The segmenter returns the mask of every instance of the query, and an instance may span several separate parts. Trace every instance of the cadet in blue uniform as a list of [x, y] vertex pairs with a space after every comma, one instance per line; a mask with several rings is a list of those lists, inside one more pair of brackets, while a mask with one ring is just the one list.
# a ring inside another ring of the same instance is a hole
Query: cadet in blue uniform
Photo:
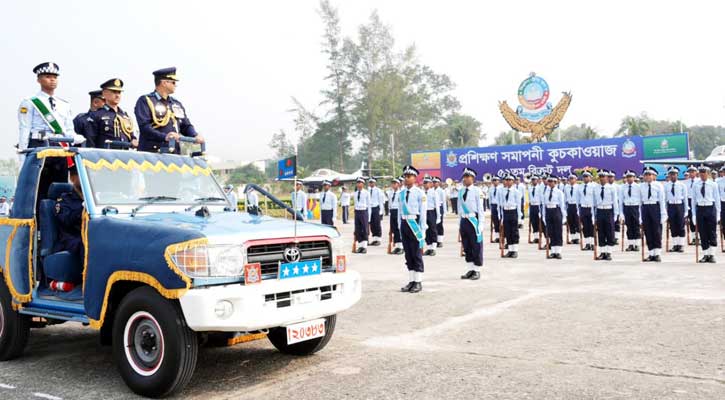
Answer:
[[583, 182], [580, 188], [580, 194], [578, 198], [578, 205], [579, 217], [582, 224], [582, 232], [584, 240], [583, 251], [589, 251], [593, 250], [594, 239], [594, 215], [593, 211], [594, 203], [594, 198], [598, 185], [592, 181], [592, 175], [590, 171], [586, 170], [582, 174], [582, 178]]
[[538, 234], [540, 230], [540, 225], [543, 225], [540, 219], [541, 217], [540, 204], [540, 195], [544, 187], [540, 185], [540, 178], [536, 175], [532, 175], [530, 178], [530, 184], [528, 188], [529, 206], [529, 222], [533, 236], [533, 243], [539, 243]]
[[372, 212], [370, 193], [365, 188], [365, 178], [359, 177], [356, 181], [357, 188], [353, 195], [354, 207], [354, 225], [355, 239], [357, 243], [357, 253], [366, 253], [367, 249], [369, 233], [369, 225]]
[[[691, 165], [686, 169], [686, 183], [688, 199], [688, 220], [689, 228], [691, 232], [695, 232], [695, 221], [693, 215], [695, 205], [692, 201], [693, 195], [694, 195], [695, 185], [701, 179], [697, 176], [698, 172], [698, 169]], [[690, 245], [695, 245], [695, 238], [693, 234], [692, 236]]]
[[[203, 143], [204, 139], [196, 130], [190, 121], [183, 105], [176, 99], [170, 96], [175, 92], [178, 80], [175, 67], [159, 69], [153, 72], [156, 87], [153, 92], [140, 97], [136, 103], [134, 111], [140, 132], [138, 151], [157, 152], [161, 151], [164, 147], [168, 148], [168, 142], [172, 139], [177, 139], [181, 136], [196, 137], [196, 143]], [[181, 151], [177, 140], [176, 149], [169, 149], [177, 154]]]
[[721, 200], [719, 194], [718, 185], [713, 181], [709, 179], [710, 173], [710, 168], [706, 166], [701, 166], [697, 169], [700, 174], [699, 180], [693, 185], [692, 202], [693, 208], [692, 213], [699, 235], [700, 241], [703, 251], [703, 258], [697, 261], [703, 263], [707, 262], [715, 263], [713, 248], [717, 248], [717, 227], [719, 222], [721, 209]]
[[649, 251], [649, 257], [644, 261], [649, 262], [661, 262], [660, 258], [662, 243], [662, 224], [666, 222], [667, 218], [665, 193], [662, 185], [656, 181], [657, 171], [651, 167], [644, 168], [644, 182], [640, 184], [641, 206], [641, 218], [647, 246]]
[[636, 174], [633, 170], [627, 170], [624, 175], [625, 183], [620, 185], [619, 198], [620, 202], [619, 206], [620, 212], [620, 217], [624, 222], [626, 227], [627, 247], [625, 251], [629, 252], [634, 251], [639, 251], [639, 243], [641, 238], [640, 233], [640, 227], [641, 219], [640, 215], [641, 197], [640, 192], [641, 186], [635, 182]]
[[557, 177], [551, 176], [547, 178], [548, 187], [541, 193], [539, 202], [543, 205], [541, 209], [543, 220], [544, 220], [550, 249], [549, 259], [561, 259], [561, 249], [563, 245], [563, 235], [562, 226], [567, 216], [566, 195], [557, 186]]
[[56, 199], [55, 212], [58, 223], [58, 237], [54, 246], [53, 252], [67, 251], [76, 257], [78, 262], [73, 266], [77, 269], [69, 273], [77, 277], [72, 283], [80, 283], [81, 279], [84, 254], [84, 249], [81, 236], [82, 216], [84, 208], [84, 201], [76, 168], [77, 167], [73, 166], [69, 168], [69, 179], [73, 186], [73, 190], [62, 194], [60, 198]]
[[84, 113], [78, 114], [73, 120], [74, 131], [81, 134], [85, 133], [85, 125], [87, 121], [89, 114], [99, 109], [105, 104], [105, 100], [103, 98], [101, 90], [95, 90], [88, 93], [90, 97], [90, 102], [89, 111]]
[[500, 229], [500, 221], [499, 209], [498, 196], [501, 190], [504, 190], [500, 186], [500, 178], [497, 176], [493, 176], [491, 180], [492, 185], [489, 189], [489, 200], [491, 211], [491, 219], [493, 227], [493, 232], [491, 240], [492, 243], [499, 241]]
[[611, 260], [611, 252], [616, 244], [615, 240], [615, 217], [619, 215], [619, 202], [616, 188], [609, 182], [609, 177], [612, 172], [603, 169], [599, 174], [601, 183], [594, 196], [595, 221], [598, 232], [598, 239], [599, 247], [601, 252], [597, 258], [599, 260]]
[[510, 174], [505, 177], [505, 187], [498, 193], [499, 211], [499, 217], [503, 222], [505, 239], [509, 251], [503, 256], [509, 258], [518, 258], [519, 230], [519, 223], [522, 214], [521, 207], [521, 200], [522, 194], [515, 188], [514, 177]]
[[675, 166], [668, 168], [668, 181], [664, 184], [664, 188], [667, 205], [667, 213], [669, 224], [670, 234], [673, 240], [673, 246], [671, 251], [683, 253], [686, 242], [686, 215], [688, 215], [688, 200], [687, 188], [684, 183], [678, 181], [680, 170]]
[[391, 187], [387, 193], [387, 197], [389, 200], [389, 211], [390, 223], [389, 228], [392, 233], [393, 239], [393, 245], [392, 254], [403, 254], [403, 248], [401, 236], [398, 221], [399, 208], [398, 201], [400, 194], [400, 186], [402, 182], [401, 178], [394, 178], [391, 182]]
[[83, 133], [88, 141], [87, 147], [106, 148], [106, 141], [112, 141], [128, 143], [132, 147], [138, 147], [138, 141], [135, 134], [135, 129], [129, 115], [123, 110], [119, 106], [123, 89], [123, 81], [117, 78], [113, 78], [101, 84], [102, 92], [106, 104], [97, 110], [90, 113]]
[[463, 171], [462, 176], [463, 186], [459, 192], [459, 198], [457, 202], [458, 209], [457, 213], [460, 217], [459, 231], [467, 265], [467, 270], [465, 274], [461, 276], [461, 279], [467, 279], [476, 280], [480, 279], [480, 270], [483, 265], [483, 237], [484, 221], [483, 197], [479, 188], [475, 186], [476, 171], [466, 167]]
[[444, 227], [443, 223], [444, 219], [447, 209], [447, 204], [445, 192], [441, 185], [441, 179], [438, 177], [433, 177], [432, 180], [433, 185], [436, 194], [435, 199], [436, 206], [439, 210], [440, 219], [436, 224], [437, 247], [439, 248], [443, 247], [444, 233]]
[[331, 183], [330, 181], [324, 180], [322, 185], [324, 189], [320, 198], [320, 211], [321, 223], [330, 226], [334, 226], [336, 220], [337, 210], [337, 198], [335, 194], [330, 191]]
[[426, 203], [427, 212], [426, 219], [427, 223], [425, 236], [427, 248], [423, 255], [432, 256], [436, 256], [437, 238], [437, 231], [436, 226], [441, 218], [440, 213], [439, 215], [440, 209], [437, 207], [436, 200], [437, 195], [432, 183], [432, 179], [426, 176], [423, 181], [427, 202]]
[[574, 245], [579, 243], [579, 238], [576, 236], [579, 234], [580, 224], [578, 213], [578, 198], [579, 194], [578, 187], [578, 177], [574, 174], [570, 174], [568, 177], [568, 183], [564, 185], [563, 191], [565, 196], [566, 207], [566, 223], [569, 229], [569, 232], [571, 236], [571, 241]]
[[409, 165], [403, 166], [404, 186], [397, 199], [399, 212], [398, 217], [398, 225], [400, 230], [407, 268], [409, 272], [409, 281], [407, 285], [401, 288], [402, 292], [416, 293], [421, 292], [424, 269], [422, 250], [425, 246], [425, 242], [423, 230], [427, 223], [426, 219], [427, 215], [426, 197], [422, 190], [415, 186], [418, 170]]
[[[616, 177], [616, 173], [612, 170], [607, 170], [608, 183], [613, 187], [619, 196], [619, 184], [615, 181]], [[619, 245], [619, 238], [617, 234], [621, 228], [621, 223], [619, 215], [615, 215], [615, 221], [614, 228], [615, 234], [614, 241], [615, 245]]]
[[372, 239], [370, 243], [371, 246], [377, 246], [381, 244], [382, 232], [382, 217], [384, 213], [383, 205], [384, 207], [385, 197], [383, 191], [376, 186], [376, 179], [372, 177], [368, 180], [370, 199], [370, 204], [371, 212], [369, 222], [370, 220], [370, 232], [372, 236]]

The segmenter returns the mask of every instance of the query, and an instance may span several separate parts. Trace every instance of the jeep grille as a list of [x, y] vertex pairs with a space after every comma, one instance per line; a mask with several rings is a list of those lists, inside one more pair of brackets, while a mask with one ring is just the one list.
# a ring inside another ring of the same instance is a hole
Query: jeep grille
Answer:
[[322, 271], [330, 271], [334, 269], [332, 262], [330, 242], [325, 240], [301, 242], [295, 245], [291, 242], [257, 245], [250, 246], [247, 250], [247, 263], [260, 263], [264, 280], [265, 279], [277, 278], [279, 263], [285, 263], [283, 256], [286, 247], [295, 246], [300, 249], [300, 261], [318, 259], [322, 258]]

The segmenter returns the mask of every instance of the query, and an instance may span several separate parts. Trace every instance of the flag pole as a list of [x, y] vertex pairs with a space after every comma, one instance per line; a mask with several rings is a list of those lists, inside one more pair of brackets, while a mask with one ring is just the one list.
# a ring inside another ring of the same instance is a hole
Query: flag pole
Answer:
[[293, 208], [295, 209], [294, 218], [294, 226], [293, 241], [296, 245], [298, 243], [297, 238], [297, 219], [298, 221], [297, 215], [298, 209], [297, 211], [296, 207], [297, 188], [296, 190], [297, 183], [297, 168], [296, 166], [298, 154], [298, 147], [295, 143], [295, 154], [294, 177], [293, 200]]

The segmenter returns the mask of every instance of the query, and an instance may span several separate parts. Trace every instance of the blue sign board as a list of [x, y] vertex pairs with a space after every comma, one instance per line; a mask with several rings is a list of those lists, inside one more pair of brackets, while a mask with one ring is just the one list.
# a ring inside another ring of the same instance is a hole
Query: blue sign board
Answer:
[[322, 267], [320, 258], [319, 259], [311, 260], [288, 263], [282, 263], [279, 268], [279, 279], [287, 279], [307, 276], [320, 275]]
[[296, 176], [296, 156], [292, 156], [278, 161], [278, 179], [287, 178], [292, 178]]

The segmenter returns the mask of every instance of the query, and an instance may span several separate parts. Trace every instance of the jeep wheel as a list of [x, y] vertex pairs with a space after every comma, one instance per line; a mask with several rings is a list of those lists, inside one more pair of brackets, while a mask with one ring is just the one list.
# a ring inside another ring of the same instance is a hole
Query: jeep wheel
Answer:
[[322, 337], [297, 343], [291, 345], [287, 344], [287, 333], [285, 327], [273, 328], [269, 330], [268, 337], [271, 342], [281, 353], [299, 356], [304, 356], [313, 354], [323, 349], [329, 342], [334, 332], [336, 321], [336, 315], [325, 317], [325, 335]]
[[28, 341], [30, 330], [30, 321], [29, 317], [20, 314], [13, 310], [12, 305], [12, 298], [4, 280], [2, 274], [0, 274], [0, 361], [10, 360], [21, 356]]
[[184, 388], [191, 378], [197, 361], [198, 347], [197, 335], [186, 324], [178, 303], [165, 299], [151, 287], [141, 287], [127, 294], [120, 303], [114, 320], [112, 344], [114, 361], [125, 383], [137, 394], [149, 397], [164, 397]]

